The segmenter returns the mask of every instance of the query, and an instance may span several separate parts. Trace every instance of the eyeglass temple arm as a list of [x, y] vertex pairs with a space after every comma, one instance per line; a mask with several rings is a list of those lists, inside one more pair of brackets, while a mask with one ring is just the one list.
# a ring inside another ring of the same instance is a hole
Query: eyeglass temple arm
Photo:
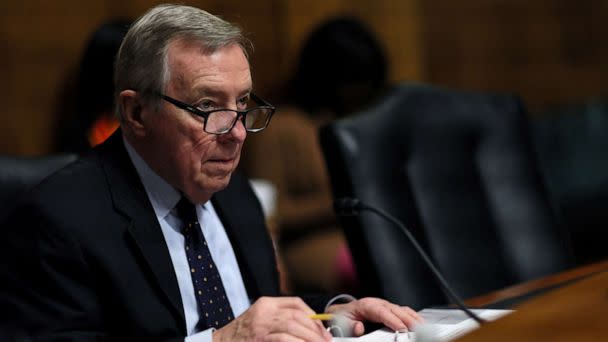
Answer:
[[268, 102], [254, 94], [255, 93], [250, 93], [251, 98], [255, 101], [261, 103], [262, 105], [270, 107], [274, 109], [275, 107]]

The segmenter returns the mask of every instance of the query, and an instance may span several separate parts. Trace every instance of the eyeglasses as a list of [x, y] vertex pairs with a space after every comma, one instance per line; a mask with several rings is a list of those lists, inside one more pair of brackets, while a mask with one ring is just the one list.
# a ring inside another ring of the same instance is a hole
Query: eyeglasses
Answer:
[[242, 117], [244, 126], [247, 132], [257, 132], [261, 131], [267, 127], [270, 120], [275, 111], [275, 107], [266, 101], [258, 97], [250, 92], [250, 99], [254, 101], [257, 106], [242, 111], [230, 109], [215, 109], [206, 111], [185, 103], [163, 94], [159, 94], [161, 98], [179, 108], [189, 112], [204, 119], [203, 124], [203, 130], [208, 133], [215, 134], [224, 134], [230, 132], [238, 120]]

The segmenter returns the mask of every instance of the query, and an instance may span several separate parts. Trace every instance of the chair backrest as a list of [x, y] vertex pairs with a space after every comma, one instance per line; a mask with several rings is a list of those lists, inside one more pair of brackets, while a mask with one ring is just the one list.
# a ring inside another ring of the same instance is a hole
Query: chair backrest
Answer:
[[[356, 115], [330, 124], [321, 129], [320, 138], [331, 180], [334, 197], [351, 196], [384, 209], [405, 223], [420, 242], [458, 294], [466, 298], [519, 282], [555, 272], [571, 266], [571, 253], [568, 240], [563, 232], [543, 185], [531, 148], [524, 109], [517, 97], [455, 91], [420, 85], [403, 85], [398, 87], [372, 108]], [[447, 300], [405, 236], [394, 226], [371, 213], [363, 213], [357, 216], [341, 218], [365, 294], [378, 295], [416, 308], [445, 304]]]
[[548, 189], [560, 210], [571, 236], [577, 263], [581, 264], [600, 261], [608, 258], [608, 191], [608, 159], [605, 154], [608, 149], [608, 101], [604, 99], [594, 99], [586, 102], [553, 108], [535, 117], [531, 123], [532, 140], [538, 153], [541, 169], [547, 181]]
[[20, 196], [26, 191], [41, 181], [46, 177], [71, 162], [77, 159], [77, 155], [73, 154], [59, 154], [40, 157], [0, 156], [0, 209], [0, 220], [1, 222], [14, 207]]

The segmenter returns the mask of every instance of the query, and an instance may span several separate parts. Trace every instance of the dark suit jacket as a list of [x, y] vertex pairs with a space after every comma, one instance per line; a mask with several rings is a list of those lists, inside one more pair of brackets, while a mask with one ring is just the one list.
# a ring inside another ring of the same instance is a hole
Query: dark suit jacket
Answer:
[[[119, 131], [94, 151], [42, 182], [2, 227], [4, 238], [0, 245], [2, 264], [0, 271], [0, 304], [4, 337], [27, 335], [43, 340], [128, 340], [183, 340], [186, 330], [183, 309], [175, 274], [160, 227], [142, 184], [126, 152]], [[279, 296], [279, 284], [273, 245], [267, 233], [260, 205], [246, 179], [235, 174], [227, 188], [215, 194], [212, 201], [233, 245], [249, 297]], [[326, 298], [317, 298], [309, 304], [318, 310]]]

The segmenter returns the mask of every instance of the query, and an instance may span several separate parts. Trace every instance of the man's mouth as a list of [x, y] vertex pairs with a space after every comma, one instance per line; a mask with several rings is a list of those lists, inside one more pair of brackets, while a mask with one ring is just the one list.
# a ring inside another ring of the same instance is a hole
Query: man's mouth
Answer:
[[216, 159], [211, 159], [208, 161], [216, 163], [228, 164], [233, 162], [235, 158], [214, 158]]

